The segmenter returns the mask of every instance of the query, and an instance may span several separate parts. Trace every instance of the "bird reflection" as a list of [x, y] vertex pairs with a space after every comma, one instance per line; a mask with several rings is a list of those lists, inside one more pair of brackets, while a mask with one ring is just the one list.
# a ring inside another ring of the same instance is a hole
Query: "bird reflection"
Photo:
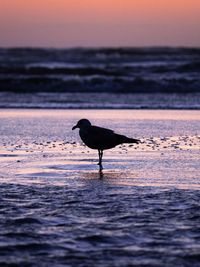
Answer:
[[99, 179], [103, 179], [104, 178], [104, 174], [102, 169], [99, 169]]

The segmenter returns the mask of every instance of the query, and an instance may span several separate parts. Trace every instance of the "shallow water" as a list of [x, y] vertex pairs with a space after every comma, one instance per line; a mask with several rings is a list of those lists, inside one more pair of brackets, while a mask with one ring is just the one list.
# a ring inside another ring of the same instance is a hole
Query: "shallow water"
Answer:
[[[200, 171], [199, 161], [200, 157], [200, 111], [134, 111], [128, 110], [102, 111], [74, 110], [1, 110], [0, 115], [1, 138], [0, 143], [0, 193], [0, 234], [0, 266], [170, 266], [199, 266], [200, 236], [199, 232], [200, 218], [200, 179], [199, 175]], [[135, 146], [129, 145], [124, 145], [105, 152], [104, 159], [104, 169], [102, 175], [98, 172], [96, 151], [90, 150], [82, 145], [77, 132], [71, 131], [71, 127], [82, 117], [86, 117], [96, 124], [111, 128], [121, 133], [141, 139], [143, 143]]]

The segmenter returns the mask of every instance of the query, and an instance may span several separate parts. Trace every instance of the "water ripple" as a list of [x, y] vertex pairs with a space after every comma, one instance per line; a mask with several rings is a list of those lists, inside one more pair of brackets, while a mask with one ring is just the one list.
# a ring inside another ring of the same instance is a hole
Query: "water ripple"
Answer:
[[95, 266], [171, 266], [175, 264], [181, 266], [199, 266], [200, 232], [200, 217], [199, 212], [200, 194], [199, 190], [187, 190], [145, 187], [111, 185], [101, 180], [100, 181], [86, 182], [84, 186], [75, 190], [71, 187], [41, 186], [28, 186], [12, 184], [1, 184], [1, 191], [0, 250], [1, 254], [0, 259], [1, 266], [40, 266]]

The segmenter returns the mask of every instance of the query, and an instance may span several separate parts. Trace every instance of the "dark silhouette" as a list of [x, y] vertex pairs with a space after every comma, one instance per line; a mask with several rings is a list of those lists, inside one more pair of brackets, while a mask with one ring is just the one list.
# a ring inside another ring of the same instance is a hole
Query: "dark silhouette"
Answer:
[[99, 160], [98, 164], [101, 172], [103, 168], [102, 164], [103, 150], [110, 149], [120, 144], [125, 143], [134, 143], [138, 144], [141, 140], [130, 138], [129, 138], [123, 135], [117, 134], [113, 131], [112, 130], [92, 125], [89, 120], [85, 119], [80, 119], [77, 123], [72, 129], [73, 130], [77, 128], [80, 128], [79, 133], [81, 138], [85, 145], [92, 149], [96, 149], [98, 150]]

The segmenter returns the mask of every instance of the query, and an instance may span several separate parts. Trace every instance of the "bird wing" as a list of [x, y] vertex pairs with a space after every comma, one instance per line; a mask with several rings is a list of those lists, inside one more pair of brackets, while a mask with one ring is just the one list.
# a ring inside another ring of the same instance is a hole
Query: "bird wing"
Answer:
[[96, 126], [91, 126], [89, 129], [89, 134], [88, 138], [90, 135], [90, 140], [86, 140], [90, 143], [90, 145], [98, 149], [107, 149], [115, 146], [116, 144], [116, 135], [113, 130], [108, 129]]

